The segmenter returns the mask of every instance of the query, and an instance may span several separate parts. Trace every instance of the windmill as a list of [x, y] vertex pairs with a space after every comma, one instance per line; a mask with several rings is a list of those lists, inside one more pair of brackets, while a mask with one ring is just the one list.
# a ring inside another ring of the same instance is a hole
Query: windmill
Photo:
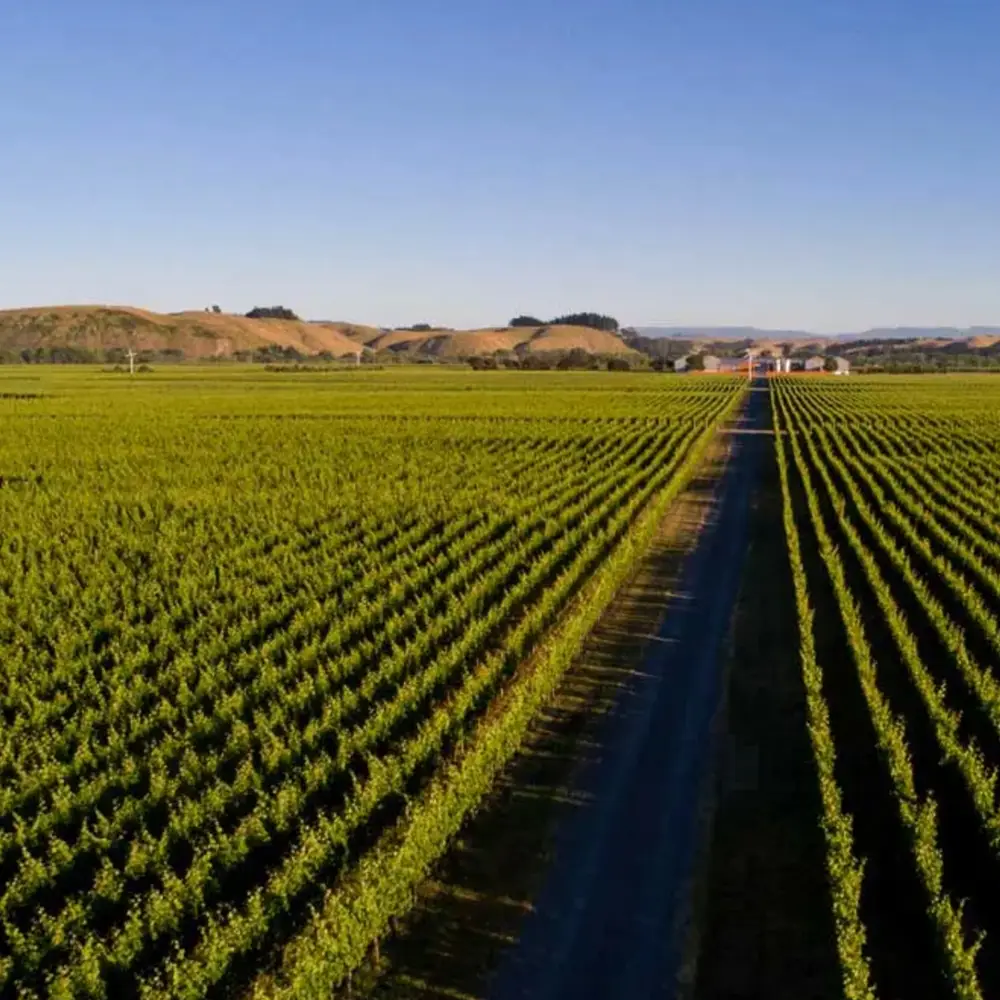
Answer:
[[745, 354], [747, 361], [748, 381], [751, 381], [753, 377], [754, 361], [756, 357], [756, 353], [753, 349], [748, 348]]
[[129, 360], [129, 366], [130, 376], [135, 374], [134, 362], [136, 354], [132, 347], [130, 346], [127, 351], [127, 355]]

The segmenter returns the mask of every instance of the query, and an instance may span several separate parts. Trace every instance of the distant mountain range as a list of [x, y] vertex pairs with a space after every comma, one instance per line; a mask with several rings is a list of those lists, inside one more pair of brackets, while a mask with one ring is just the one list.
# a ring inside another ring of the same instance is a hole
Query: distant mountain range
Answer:
[[966, 328], [948, 327], [892, 327], [874, 328], [859, 332], [849, 332], [833, 334], [822, 334], [801, 330], [764, 329], [748, 326], [710, 327], [683, 327], [646, 326], [633, 328], [641, 335], [647, 337], [671, 337], [685, 339], [723, 341], [728, 340], [780, 341], [827, 340], [846, 342], [858, 340], [925, 339], [960, 340], [981, 336], [1000, 336], [1000, 326], [975, 326]]

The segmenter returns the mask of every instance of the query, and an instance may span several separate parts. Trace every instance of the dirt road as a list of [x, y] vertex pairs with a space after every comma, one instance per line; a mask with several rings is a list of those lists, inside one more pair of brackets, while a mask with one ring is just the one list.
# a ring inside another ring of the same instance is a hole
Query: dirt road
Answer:
[[495, 1000], [548, 1000], [674, 997], [683, 950], [690, 877], [702, 831], [703, 804], [714, 747], [713, 732], [721, 695], [725, 642], [736, 601], [747, 544], [751, 498], [757, 482], [767, 438], [768, 389], [764, 380], [756, 382], [736, 429], [718, 504], [686, 566], [659, 633], [650, 643], [643, 669], [608, 720], [604, 755], [580, 775], [581, 794], [590, 797], [593, 805], [572, 815], [558, 833], [553, 868], [517, 943], [496, 974], [489, 994]]

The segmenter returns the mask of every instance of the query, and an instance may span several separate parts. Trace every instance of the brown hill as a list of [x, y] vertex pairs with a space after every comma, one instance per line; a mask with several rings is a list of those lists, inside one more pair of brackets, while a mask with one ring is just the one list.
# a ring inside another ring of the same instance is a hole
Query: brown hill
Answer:
[[138, 351], [181, 350], [190, 358], [223, 356], [272, 344], [293, 347], [307, 354], [328, 351], [335, 356], [357, 355], [360, 344], [347, 332], [363, 329], [346, 324], [314, 324], [298, 321], [254, 319], [234, 315], [199, 312], [160, 314], [130, 307], [64, 306], [0, 311], [0, 349], [13, 350], [67, 346], [93, 350], [131, 347]]
[[969, 338], [968, 342], [971, 347], [979, 349], [992, 347], [1000, 341], [1000, 337], [987, 335], [979, 335]]
[[582, 348], [590, 353], [631, 355], [636, 353], [613, 334], [585, 327], [557, 326], [487, 329], [467, 331], [439, 330], [421, 331], [399, 330], [385, 331], [375, 327], [348, 323], [253, 319], [236, 315], [195, 311], [161, 314], [131, 307], [63, 306], [0, 311], [0, 350], [17, 351], [27, 348], [73, 347], [93, 351], [131, 347], [138, 351], [181, 350], [187, 358], [222, 357], [272, 344], [294, 348], [307, 355], [327, 351], [337, 357], [357, 354], [360, 349], [391, 350], [419, 357], [458, 359], [504, 351], [535, 353]]
[[462, 358], [492, 354], [498, 351], [511, 351], [519, 353], [539, 353], [547, 351], [566, 351], [579, 347], [589, 353], [630, 355], [636, 353], [618, 337], [610, 333], [585, 327], [557, 325], [536, 327], [494, 328], [466, 331], [440, 330], [420, 331], [400, 330], [386, 331], [366, 343], [375, 350], [388, 350], [420, 356], [446, 358]]

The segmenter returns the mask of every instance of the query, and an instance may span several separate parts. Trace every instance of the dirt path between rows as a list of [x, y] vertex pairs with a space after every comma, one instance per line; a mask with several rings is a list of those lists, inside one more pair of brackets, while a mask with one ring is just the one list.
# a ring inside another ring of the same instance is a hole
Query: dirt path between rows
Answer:
[[704, 824], [703, 803], [721, 688], [721, 668], [746, 548], [750, 503], [767, 438], [758, 432], [766, 428], [767, 389], [749, 392], [747, 408], [735, 426], [721, 437], [702, 473], [673, 505], [636, 577], [616, 598], [561, 686], [559, 695], [537, 721], [525, 747], [442, 864], [436, 879], [423, 887], [417, 906], [395, 939], [382, 946], [378, 969], [355, 979], [354, 998], [494, 998], [498, 1000], [671, 996], [682, 964], [689, 879]]

